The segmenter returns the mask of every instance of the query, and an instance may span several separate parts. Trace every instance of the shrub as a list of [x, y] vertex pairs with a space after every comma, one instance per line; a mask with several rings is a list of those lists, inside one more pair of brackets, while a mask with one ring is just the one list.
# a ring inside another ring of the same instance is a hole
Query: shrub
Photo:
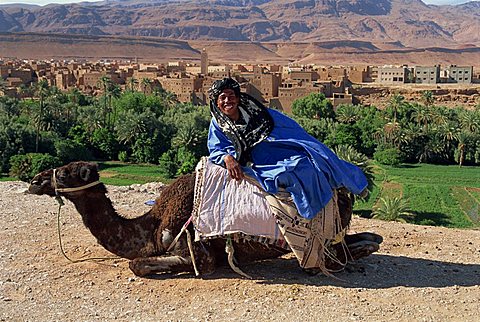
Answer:
[[156, 138], [149, 138], [145, 135], [141, 135], [135, 142], [132, 147], [132, 151], [131, 158], [137, 163], [154, 163], [158, 160], [158, 156], [154, 140]]
[[413, 219], [415, 216], [410, 210], [408, 205], [408, 201], [399, 197], [395, 197], [391, 198], [387, 197], [385, 198], [380, 198], [379, 205], [374, 208], [372, 214], [374, 215], [373, 218], [388, 221], [394, 221], [406, 223], [409, 220]]
[[159, 171], [162, 176], [166, 178], [172, 178], [176, 175], [177, 169], [176, 154], [174, 150], [168, 150], [167, 152], [163, 153], [159, 159]]
[[377, 149], [377, 150], [374, 154], [374, 159], [380, 163], [385, 165], [396, 166], [401, 165], [399, 164], [403, 162], [403, 155], [401, 151], [400, 151], [396, 148], [388, 148], [381, 150], [382, 149]]
[[20, 180], [28, 182], [38, 173], [45, 170], [59, 166], [61, 163], [59, 158], [52, 156], [48, 154], [34, 153], [29, 153], [25, 155], [15, 155], [10, 158], [10, 175], [19, 178]]
[[190, 173], [194, 170], [199, 160], [195, 157], [194, 153], [183, 147], [182, 147], [178, 149], [177, 156], [177, 164], [179, 164], [180, 165], [176, 172], [177, 175], [180, 175]]
[[322, 93], [311, 93], [304, 97], [295, 100], [292, 105], [292, 114], [297, 118], [301, 117], [318, 119], [323, 118], [334, 118], [334, 112], [332, 104]]
[[92, 155], [90, 151], [82, 144], [72, 140], [67, 139], [65, 140], [59, 140], [54, 143], [56, 151], [57, 156], [63, 164], [68, 163], [73, 161], [86, 160], [93, 160]]
[[30, 152], [34, 152], [35, 144], [35, 134], [33, 129], [18, 122], [15, 122], [8, 118], [0, 116], [0, 172], [4, 173], [9, 171], [10, 167], [9, 161], [11, 157], [20, 154], [25, 154]]
[[91, 142], [92, 146], [96, 148], [100, 152], [98, 156], [103, 159], [107, 159], [111, 160], [115, 158], [118, 154], [119, 144], [115, 136], [112, 132], [105, 128], [99, 128], [94, 131], [91, 138]]
[[129, 160], [128, 153], [125, 151], [120, 151], [118, 154], [118, 160], [122, 162], [128, 162]]

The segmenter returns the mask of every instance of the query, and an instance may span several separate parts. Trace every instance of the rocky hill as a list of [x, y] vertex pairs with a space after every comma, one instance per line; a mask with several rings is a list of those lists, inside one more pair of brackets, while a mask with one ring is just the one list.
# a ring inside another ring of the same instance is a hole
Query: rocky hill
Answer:
[[57, 34], [39, 33], [0, 33], [0, 57], [15, 57], [21, 59], [87, 59], [91, 60], [106, 59], [137, 60], [141, 62], [159, 62], [164, 63], [174, 60], [199, 61], [201, 48], [206, 48], [211, 62], [218, 63], [266, 63], [285, 64], [292, 62], [307, 64], [311, 63], [323, 65], [377, 65], [392, 64], [429, 65], [433, 63], [445, 65], [451, 64], [480, 66], [480, 47], [472, 46], [460, 48], [415, 48], [405, 47], [397, 42], [386, 42], [376, 43], [361, 41], [294, 42], [271, 42], [179, 40], [155, 37]]
[[439, 6], [427, 5], [418, 0], [217, 0], [112, 0], [101, 2], [44, 6], [0, 5], [0, 32], [33, 32], [95, 35], [152, 36], [186, 40], [254, 41], [271, 42], [317, 42], [350, 40], [376, 42], [397, 42], [400, 46], [413, 47], [444, 47], [455, 48], [461, 45], [469, 44], [480, 46], [480, 2], [472, 2], [455, 6]]

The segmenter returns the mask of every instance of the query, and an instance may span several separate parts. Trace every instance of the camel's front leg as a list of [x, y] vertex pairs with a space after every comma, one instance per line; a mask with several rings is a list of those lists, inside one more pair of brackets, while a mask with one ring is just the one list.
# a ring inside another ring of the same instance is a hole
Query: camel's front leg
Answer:
[[[157, 273], [164, 273], [168, 272], [173, 273], [190, 272], [194, 272], [194, 265], [185, 239], [180, 239], [169, 255], [165, 255], [139, 258], [133, 259], [128, 265], [135, 275], [140, 276], [144, 276]], [[197, 243], [193, 243], [193, 249], [192, 249], [195, 259], [195, 264], [200, 275], [207, 275], [213, 273], [215, 270], [216, 260], [214, 254], [204, 245]]]
[[172, 273], [189, 272], [193, 272], [193, 268], [192, 261], [190, 257], [172, 256], [155, 256], [153, 257], [137, 258], [130, 261], [129, 266], [133, 273], [138, 276], [144, 276], [159, 273], [171, 272]]

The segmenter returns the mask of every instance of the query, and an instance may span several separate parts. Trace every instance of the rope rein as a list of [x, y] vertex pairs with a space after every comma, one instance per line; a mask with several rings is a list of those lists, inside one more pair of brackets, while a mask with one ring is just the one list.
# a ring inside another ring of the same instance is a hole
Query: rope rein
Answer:
[[60, 250], [63, 256], [69, 261], [73, 263], [77, 263], [81, 262], [101, 260], [108, 260], [119, 259], [122, 257], [93, 257], [76, 259], [72, 259], [66, 255], [63, 246], [61, 235], [61, 227], [60, 220], [61, 208], [64, 204], [62, 197], [57, 193], [62, 192], [74, 192], [84, 190], [97, 185], [101, 183], [98, 179], [97, 181], [87, 184], [83, 186], [72, 188], [58, 188], [58, 185], [56, 175], [56, 169], [54, 169], [52, 179], [56, 195], [55, 198], [59, 205], [57, 215], [57, 231], [59, 240], [59, 244]]

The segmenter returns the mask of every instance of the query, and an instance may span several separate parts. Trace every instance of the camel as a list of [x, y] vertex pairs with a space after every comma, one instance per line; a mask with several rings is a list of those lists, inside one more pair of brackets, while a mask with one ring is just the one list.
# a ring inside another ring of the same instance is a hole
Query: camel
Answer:
[[[96, 238], [99, 244], [112, 253], [130, 260], [129, 266], [134, 275], [141, 276], [163, 273], [193, 272], [193, 263], [197, 265], [200, 275], [212, 274], [217, 266], [226, 264], [227, 258], [225, 251], [226, 242], [224, 238], [218, 238], [206, 241], [192, 243], [191, 253], [184, 233], [169, 250], [173, 241], [191, 215], [193, 206], [195, 174], [189, 174], [181, 176], [163, 190], [150, 210], [140, 217], [128, 219], [117, 214], [110, 199], [106, 196], [106, 187], [100, 182], [97, 164], [89, 162], [78, 161], [55, 169], [44, 171], [36, 175], [29, 186], [29, 192], [36, 195], [61, 196], [72, 202], [81, 216], [84, 224]], [[236, 261], [241, 264], [259, 260], [276, 258], [289, 252], [289, 250], [257, 242], [241, 240], [233, 242]], [[337, 256], [347, 260], [355, 260], [377, 251], [382, 240], [381, 236], [371, 233], [361, 233], [345, 236], [345, 243], [348, 247], [348, 252], [337, 250]], [[352, 211], [352, 197], [347, 193], [339, 191], [339, 204], [343, 227], [347, 227], [350, 223]], [[338, 263], [327, 261], [327, 268], [335, 269]], [[190, 224], [187, 229], [193, 234], [193, 228]], [[192, 262], [192, 252], [194, 257]]]

